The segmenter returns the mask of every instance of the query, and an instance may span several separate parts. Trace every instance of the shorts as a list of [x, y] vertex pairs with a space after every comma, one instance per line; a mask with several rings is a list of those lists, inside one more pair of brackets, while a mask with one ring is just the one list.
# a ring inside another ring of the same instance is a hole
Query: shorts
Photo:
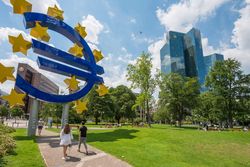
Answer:
[[43, 129], [43, 126], [38, 126], [39, 131], [40, 130]]
[[86, 143], [87, 139], [86, 137], [80, 137], [80, 142], [82, 143]]

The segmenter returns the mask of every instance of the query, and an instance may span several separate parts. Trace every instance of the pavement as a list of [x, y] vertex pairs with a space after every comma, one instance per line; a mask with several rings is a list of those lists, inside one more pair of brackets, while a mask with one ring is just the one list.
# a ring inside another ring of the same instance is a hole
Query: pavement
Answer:
[[42, 134], [41, 136], [37, 138], [37, 142], [42, 156], [47, 166], [48, 167], [132, 167], [128, 163], [121, 160], [111, 155], [93, 147], [88, 145], [88, 150], [89, 154], [87, 155], [85, 154], [85, 150], [83, 144], [81, 147], [81, 152], [77, 151], [78, 144], [77, 140], [72, 142], [72, 146], [70, 149], [67, 154], [71, 158], [68, 160], [62, 160], [63, 152], [62, 153], [62, 148], [59, 144], [60, 140], [59, 138], [59, 134], [43, 129]]

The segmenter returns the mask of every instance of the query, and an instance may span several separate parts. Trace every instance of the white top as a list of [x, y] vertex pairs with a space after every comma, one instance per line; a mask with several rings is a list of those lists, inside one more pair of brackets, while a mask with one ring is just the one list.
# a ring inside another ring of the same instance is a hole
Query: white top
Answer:
[[61, 140], [60, 145], [70, 145], [71, 143], [72, 138], [73, 140], [73, 136], [71, 132], [71, 130], [69, 134], [65, 134], [64, 131], [64, 130], [63, 128], [60, 134], [60, 138]]

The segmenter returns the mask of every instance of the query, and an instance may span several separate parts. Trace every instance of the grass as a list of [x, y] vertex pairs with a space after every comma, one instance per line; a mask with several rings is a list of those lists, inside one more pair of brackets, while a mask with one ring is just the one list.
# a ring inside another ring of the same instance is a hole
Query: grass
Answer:
[[93, 146], [98, 148], [115, 156], [126, 161], [136, 167], [212, 167], [250, 167], [250, 133], [238, 132], [215, 132], [211, 131], [207, 132], [201, 131], [191, 127], [183, 128], [178, 128], [162, 125], [154, 125], [152, 129], [146, 128], [120, 128], [104, 130], [89, 130], [88, 135], [88, 143]]
[[14, 138], [16, 141], [16, 146], [17, 146], [14, 152], [0, 160], [0, 166], [7, 167], [45, 167], [45, 165], [44, 163], [37, 144], [34, 137], [27, 137], [26, 134], [26, 129], [17, 129], [15, 133], [13, 133]]

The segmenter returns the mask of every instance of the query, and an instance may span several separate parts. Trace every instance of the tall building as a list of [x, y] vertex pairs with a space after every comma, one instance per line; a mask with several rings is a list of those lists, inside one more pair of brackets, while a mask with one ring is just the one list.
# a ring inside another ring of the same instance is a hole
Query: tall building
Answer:
[[224, 60], [224, 56], [221, 54], [215, 53], [204, 57], [204, 60], [206, 68], [206, 73], [208, 73], [215, 63], [217, 61], [222, 61]]
[[162, 72], [167, 74], [171, 72], [179, 73], [180, 74], [184, 76], [191, 77], [197, 77], [199, 81], [199, 82], [203, 87], [205, 80], [205, 79], [207, 72], [207, 68], [205, 63], [204, 60], [203, 52], [201, 40], [201, 35], [199, 30], [194, 28], [191, 29], [191, 30], [186, 33], [182, 33], [178, 32], [170, 31], [167, 39], [167, 43], [161, 48], [160, 52], [161, 66], [161, 70]]
[[[59, 92], [59, 87], [54, 83], [46, 77], [37, 71], [27, 64], [21, 63], [19, 63], [18, 66], [17, 74], [18, 74], [21, 76], [28, 82], [33, 86], [44, 92], [52, 94], [58, 94]], [[31, 108], [33, 100], [31, 97], [27, 96], [26, 96], [24, 100], [25, 105], [24, 110], [27, 115], [29, 115]], [[15, 87], [15, 89], [19, 92], [21, 92], [18, 87]], [[39, 103], [42, 104], [42, 102]], [[42, 106], [41, 104], [40, 106]]]

